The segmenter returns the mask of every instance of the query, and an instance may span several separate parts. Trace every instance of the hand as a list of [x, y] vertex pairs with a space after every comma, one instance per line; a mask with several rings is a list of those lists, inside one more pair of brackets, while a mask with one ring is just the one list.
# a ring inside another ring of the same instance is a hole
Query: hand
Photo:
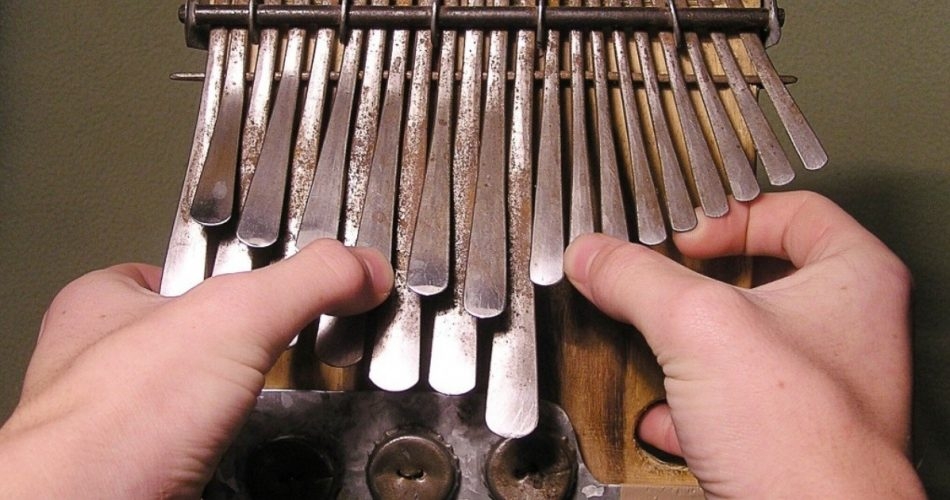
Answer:
[[179, 298], [167, 298], [157, 295], [160, 269], [140, 264], [125, 264], [88, 274], [67, 286], [54, 300], [46, 315], [26, 377], [20, 404], [0, 432], [0, 498], [116, 498], [199, 497], [221, 454], [254, 406], [266, 373], [299, 329], [323, 313], [351, 314], [369, 309], [383, 301], [392, 286], [393, 272], [380, 253], [366, 249], [346, 249], [336, 241], [324, 240], [313, 243], [292, 258], [253, 272], [213, 277]]
[[768, 256], [789, 261], [794, 271], [781, 279], [750, 289], [742, 289], [701, 276], [645, 247], [594, 234], [580, 238], [569, 247], [565, 257], [566, 274], [579, 291], [608, 314], [639, 329], [657, 357], [665, 375], [666, 404], [654, 407], [640, 420], [639, 438], [665, 451], [682, 456], [710, 498], [874, 498], [923, 497], [923, 491], [907, 458], [909, 440], [911, 372], [909, 312], [910, 276], [904, 265], [879, 241], [830, 201], [810, 193], [766, 194], [750, 204], [733, 204], [727, 217], [703, 220], [694, 232], [674, 235], [675, 246], [687, 257], [706, 258], [730, 255]]

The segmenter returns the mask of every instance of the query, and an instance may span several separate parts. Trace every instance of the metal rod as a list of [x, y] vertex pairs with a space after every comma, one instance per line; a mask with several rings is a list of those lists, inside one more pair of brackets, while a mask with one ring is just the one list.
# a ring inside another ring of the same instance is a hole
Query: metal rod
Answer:
[[[430, 28], [434, 9], [439, 28], [446, 30], [488, 29], [521, 30], [537, 28], [539, 18], [546, 30], [602, 30], [612, 28], [625, 28], [640, 31], [669, 30], [673, 28], [668, 9], [643, 7], [568, 7], [546, 8], [539, 17], [537, 7], [463, 7], [441, 6], [436, 9], [426, 6], [399, 7], [395, 6], [351, 5], [346, 16], [347, 29], [423, 29]], [[766, 33], [769, 27], [770, 11], [762, 8], [692, 8], [678, 11], [678, 23], [683, 31], [705, 31], [711, 29], [724, 32], [753, 32]], [[257, 5], [253, 16], [256, 28], [279, 27], [339, 27], [341, 23], [341, 7], [336, 5]], [[180, 6], [178, 16], [188, 33], [200, 32], [211, 27], [248, 27], [248, 6], [210, 5]], [[779, 21], [783, 20], [784, 12], [779, 9]], [[189, 20], [189, 8], [194, 8]]]

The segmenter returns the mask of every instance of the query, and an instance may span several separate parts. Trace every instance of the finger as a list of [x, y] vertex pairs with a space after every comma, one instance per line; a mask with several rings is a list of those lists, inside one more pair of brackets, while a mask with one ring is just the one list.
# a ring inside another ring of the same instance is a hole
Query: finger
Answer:
[[766, 193], [750, 203], [740, 203], [730, 199], [730, 212], [724, 217], [715, 219], [703, 217], [694, 231], [674, 235], [674, 241], [682, 254], [695, 258], [710, 258], [731, 255], [771, 256], [791, 261], [798, 268], [839, 253], [867, 247], [877, 250], [884, 246], [876, 238], [833, 202], [817, 194], [808, 192]]
[[669, 405], [665, 403], [661, 403], [649, 407], [641, 417], [636, 429], [637, 435], [642, 441], [666, 453], [682, 457], [683, 453], [673, 421]]
[[655, 350], [667, 333], [673, 307], [680, 303], [686, 291], [699, 287], [720, 285], [705, 277], [693, 272], [647, 247], [622, 241], [599, 234], [591, 234], [577, 238], [565, 252], [565, 273], [576, 288], [602, 311], [616, 319], [636, 326]]
[[291, 258], [251, 272], [223, 275], [207, 280], [155, 315], [152, 323], [145, 330], [177, 332], [192, 348], [209, 356], [220, 354], [264, 371], [293, 337], [307, 324], [323, 313], [350, 314], [367, 310], [379, 304], [387, 297], [393, 283], [393, 271], [380, 252], [366, 248], [348, 249], [335, 240], [320, 240], [308, 246]]

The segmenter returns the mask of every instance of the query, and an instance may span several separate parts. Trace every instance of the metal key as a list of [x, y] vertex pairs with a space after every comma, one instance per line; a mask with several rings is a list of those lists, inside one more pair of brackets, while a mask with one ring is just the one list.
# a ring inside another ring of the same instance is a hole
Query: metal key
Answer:
[[[570, 50], [571, 98], [572, 108], [571, 131], [571, 188], [569, 234], [569, 241], [573, 241], [578, 236], [595, 231], [593, 208], [593, 197], [586, 123], [586, 88], [584, 55], [585, 51], [583, 31], [573, 29], [570, 33]], [[569, 5], [573, 7], [580, 6], [580, 0], [571, 0]]]

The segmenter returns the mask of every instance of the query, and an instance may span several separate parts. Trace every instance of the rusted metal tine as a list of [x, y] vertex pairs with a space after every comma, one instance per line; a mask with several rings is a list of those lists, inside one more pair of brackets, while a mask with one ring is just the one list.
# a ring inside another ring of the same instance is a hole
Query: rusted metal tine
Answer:
[[[595, 231], [593, 208], [593, 189], [591, 177], [586, 120], [586, 103], [585, 58], [584, 31], [572, 30], [570, 34], [570, 62], [572, 117], [571, 122], [571, 188], [569, 234], [569, 242], [583, 234]], [[569, 0], [569, 5], [573, 7], [580, 6], [580, 0]]]
[[288, 257], [294, 254], [307, 243], [298, 239], [304, 213], [314, 180], [321, 137], [328, 102], [330, 73], [335, 61], [334, 53], [337, 31], [332, 28], [325, 28], [318, 31], [314, 45], [311, 64], [310, 77], [300, 117], [290, 180], [289, 196], [286, 213], [286, 240], [283, 254]]
[[493, 338], [488, 383], [486, 394], [486, 424], [493, 432], [506, 437], [521, 437], [533, 431], [538, 423], [538, 379], [536, 333], [534, 303], [534, 289], [529, 276], [528, 265], [530, 257], [532, 162], [532, 117], [534, 60], [536, 51], [534, 29], [517, 32], [517, 44], [515, 54], [515, 77], [511, 116], [510, 150], [507, 174], [509, 188], [507, 198], [509, 225], [509, 270], [511, 278], [509, 307], [505, 316], [507, 330], [494, 333]]
[[[258, 162], [270, 112], [279, 34], [278, 29], [265, 29], [260, 33], [256, 59], [255, 78], [252, 83], [246, 111], [240, 149], [241, 153], [239, 168], [237, 195], [238, 214], [246, 199], [249, 186]], [[218, 275], [252, 270], [253, 262], [250, 248], [238, 239], [234, 231], [227, 231], [219, 240], [212, 275]], [[268, 0], [272, 3], [280, 0]]]
[[[617, 159], [609, 95], [607, 87], [607, 53], [603, 31], [590, 32], [596, 107], [596, 134], [598, 146], [600, 222], [600, 232], [624, 240], [630, 240], [627, 224], [622, 191], [620, 173]], [[588, 0], [588, 7], [601, 7], [601, 0]]]
[[[301, 221], [296, 244], [299, 249], [313, 241], [321, 238], [338, 238], [341, 213], [343, 209], [343, 195], [351, 121], [364, 34], [363, 30], [355, 30], [349, 33], [325, 136], [317, 162], [312, 185]], [[362, 335], [326, 335], [328, 322], [321, 317], [319, 330], [325, 335], [318, 334], [315, 344], [315, 350], [320, 358], [335, 366], [349, 366], [359, 361], [362, 356], [363, 340]]]
[[[471, 218], [478, 164], [481, 99], [481, 72], [484, 34], [479, 30], [465, 31], [461, 80], [452, 165], [452, 195], [454, 211], [454, 249], [455, 253], [454, 278], [451, 295], [432, 304], [436, 309], [433, 332], [429, 382], [434, 389], [445, 394], [462, 394], [474, 388], [476, 381], [476, 350], [477, 345], [476, 320], [464, 310], [463, 301], [466, 267], [471, 229]], [[482, 0], [469, 0], [467, 6], [483, 6]]]
[[[346, 172], [347, 177], [342, 239], [345, 244], [351, 245], [355, 243], [359, 218], [366, 195], [366, 182], [375, 148], [378, 129], [380, 96], [387, 35], [386, 30], [370, 30], [366, 40], [367, 49], [362, 72], [362, 82]], [[346, 317], [336, 317], [324, 315], [320, 319], [315, 345], [315, 353], [319, 359], [333, 366], [351, 366], [362, 359], [367, 328], [366, 315], [360, 315]], [[388, 5], [388, 0], [373, 0], [373, 5]]]
[[[701, 128], [687, 88], [674, 33], [661, 30], [659, 37], [666, 64], [681, 129], [685, 140], [689, 165], [702, 208], [707, 216], [718, 217], [728, 213], [728, 204], [724, 188]], [[659, 7], [661, 1], [670, 2], [674, 0], [654, 0], [654, 4]]]
[[[696, 227], [697, 219], [692, 206], [677, 156], [674, 148], [659, 89], [656, 68], [651, 51], [649, 34], [644, 31], [636, 31], [634, 35], [649, 106], [655, 141], [659, 158], [663, 182], [663, 193], [671, 226], [674, 231], [687, 231]], [[630, 5], [634, 7], [642, 7], [641, 0], [631, 0]]]
[[[685, 32], [684, 39], [689, 57], [718, 148], [724, 169], [734, 198], [740, 201], [749, 201], [758, 196], [760, 189], [750, 161], [743, 151], [734, 127], [730, 121], [715, 85], [706, 66], [699, 37], [695, 32]], [[678, 6], [684, 9], [688, 8], [686, 0], [676, 0]]]
[[165, 296], [179, 296], [205, 279], [207, 264], [207, 236], [203, 227], [189, 216], [191, 204], [200, 174], [206, 160], [214, 124], [217, 114], [223, 80], [228, 37], [227, 29], [215, 29], [210, 32], [204, 84], [201, 96], [191, 151], [181, 193], [178, 212], [174, 220], [164, 264], [160, 288], [160, 293]]
[[499, 30], [490, 33], [487, 74], [476, 188], [464, 294], [464, 306], [469, 313], [478, 318], [496, 317], [504, 311], [507, 292], [507, 262], [506, 241], [507, 227], [505, 214], [506, 142], [506, 109], [507, 32]]
[[[393, 240], [396, 211], [397, 176], [400, 158], [399, 151], [402, 134], [406, 68], [410, 33], [404, 29], [393, 32], [390, 50], [389, 71], [373, 156], [367, 181], [366, 196], [361, 213], [356, 245], [375, 248], [391, 261], [393, 257]], [[380, 322], [379, 335], [373, 349], [369, 369], [369, 378], [376, 385], [384, 390], [398, 391], [410, 388], [419, 380], [420, 316], [417, 308], [415, 314], [405, 314]]]
[[[399, 177], [398, 222], [396, 231], [395, 276], [394, 290], [390, 298], [376, 313], [377, 323], [386, 325], [373, 352], [373, 363], [377, 363], [377, 352], [386, 352], [384, 358], [397, 365], [392, 369], [406, 371], [413, 376], [398, 377], [401, 383], [380, 383], [371, 364], [370, 378], [383, 388], [404, 389], [417, 382], [419, 377], [419, 348], [421, 324], [421, 298], [407, 287], [406, 276], [409, 260], [412, 234], [419, 214], [423, 179], [425, 172], [432, 52], [431, 31], [420, 30], [415, 33], [415, 46], [409, 102], [404, 134]], [[399, 359], [403, 349], [388, 349], [383, 346], [387, 339], [402, 337], [408, 337], [410, 345], [405, 360]], [[389, 334], [393, 329], [401, 331], [403, 335]], [[380, 376], [385, 375], [382, 370], [377, 370]], [[400, 366], [406, 364], [414, 364], [409, 367]], [[424, 5], [430, 0], [423, 0]]]
[[[646, 151], [635, 94], [628, 52], [628, 41], [625, 31], [615, 30], [612, 34], [618, 73], [627, 144], [630, 155], [636, 211], [638, 238], [642, 243], [650, 245], [658, 244], [666, 239], [666, 228], [659, 202], [659, 198], [653, 180]], [[606, 0], [605, 5], [612, 6], [619, 6], [619, 0]]]
[[306, 30], [294, 28], [288, 32], [281, 79], [278, 89], [271, 118], [264, 139], [258, 164], [250, 184], [237, 229], [238, 238], [250, 247], [261, 248], [270, 246], [277, 241], [282, 224], [285, 193], [289, 168], [294, 125], [299, 95], [300, 68], [307, 36]]
[[[425, 214], [416, 221], [407, 276], [407, 282], [410, 289], [421, 295], [428, 296], [440, 293], [448, 287], [450, 270], [450, 203], [451, 197], [450, 174], [452, 155], [452, 134], [455, 79], [455, 60], [457, 32], [443, 30], [440, 56], [436, 111], [423, 186], [421, 207], [425, 208]], [[445, 5], [458, 5], [454, 1]]]
[[[752, 63], [772, 101], [775, 108], [788, 134], [806, 169], [812, 170], [820, 168], [827, 163], [828, 157], [818, 138], [782, 81], [767, 55], [761, 39], [754, 33], [741, 33], [740, 37]], [[741, 0], [726, 0], [726, 6], [734, 8], [742, 7]]]
[[232, 218], [235, 194], [234, 190], [237, 176], [238, 154], [244, 100], [246, 52], [248, 35], [246, 30], [232, 29], [229, 35], [227, 66], [218, 113], [210, 143], [208, 154], [197, 185], [190, 212], [192, 219], [206, 226], [219, 226]]
[[563, 277], [564, 232], [562, 182], [560, 80], [560, 31], [551, 30], [546, 33], [547, 41], [544, 62], [544, 82], [541, 108], [540, 137], [538, 152], [535, 199], [530, 268], [531, 280], [538, 285], [552, 285], [559, 282]]
[[[789, 183], [795, 175], [790, 163], [781, 146], [751, 91], [729, 45], [726, 35], [718, 32], [711, 32], [710, 36], [741, 114], [748, 128], [762, 165], [772, 185], [783, 185]], [[713, 7], [711, 0], [698, 0], [698, 6], [703, 7]]]

